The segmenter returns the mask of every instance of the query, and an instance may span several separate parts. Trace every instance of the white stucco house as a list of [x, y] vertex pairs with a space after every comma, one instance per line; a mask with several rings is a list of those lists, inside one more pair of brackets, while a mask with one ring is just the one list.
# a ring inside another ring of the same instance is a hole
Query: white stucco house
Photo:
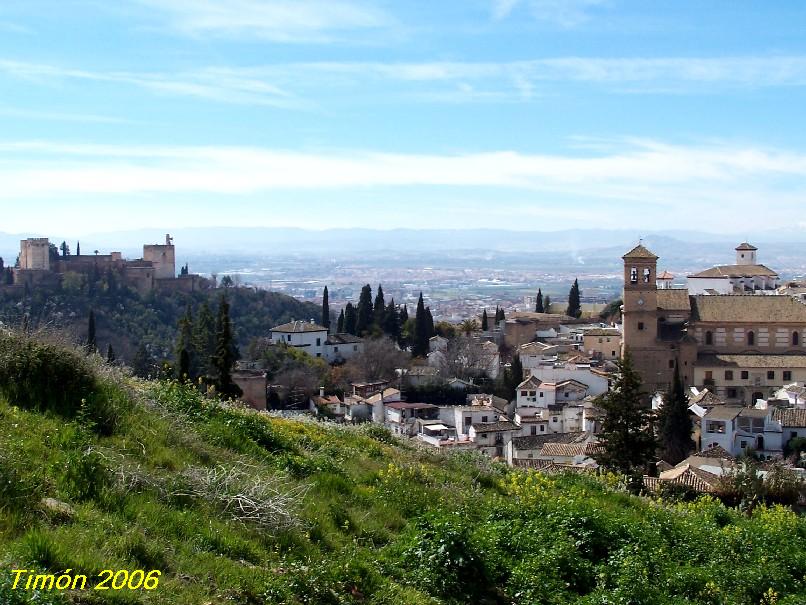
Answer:
[[700, 420], [702, 449], [706, 450], [712, 447], [719, 446], [734, 456], [738, 456], [751, 448], [764, 456], [780, 456], [783, 450], [783, 430], [780, 422], [774, 418], [772, 408], [763, 409], [724, 405], [711, 408]]
[[326, 327], [316, 324], [314, 320], [308, 321], [294, 321], [274, 327], [270, 331], [270, 339], [274, 342], [301, 349], [313, 357], [325, 359], [329, 364], [347, 360], [363, 351], [363, 340], [350, 334], [329, 334]]

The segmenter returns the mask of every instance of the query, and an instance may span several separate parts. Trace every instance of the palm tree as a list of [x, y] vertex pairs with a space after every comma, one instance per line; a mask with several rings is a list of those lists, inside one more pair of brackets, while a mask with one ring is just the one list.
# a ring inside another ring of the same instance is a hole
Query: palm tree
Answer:
[[469, 336], [470, 334], [479, 330], [479, 325], [476, 319], [465, 319], [460, 325], [461, 330], [464, 334]]

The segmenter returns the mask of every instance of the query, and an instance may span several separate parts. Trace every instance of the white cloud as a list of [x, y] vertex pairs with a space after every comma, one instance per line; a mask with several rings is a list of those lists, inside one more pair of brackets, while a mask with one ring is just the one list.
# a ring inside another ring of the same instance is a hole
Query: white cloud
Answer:
[[765, 225], [786, 224], [800, 210], [806, 197], [806, 154], [780, 150], [719, 144], [696, 146], [682, 146], [642, 140], [610, 141], [610, 150], [571, 155], [537, 155], [505, 151], [453, 155], [397, 154], [362, 151], [305, 152], [242, 147], [200, 147], [72, 145], [43, 142], [11, 142], [0, 144], [0, 199], [17, 202], [30, 198], [66, 198], [72, 196], [101, 196], [114, 201], [115, 196], [201, 194], [223, 197], [259, 195], [274, 191], [297, 192], [312, 191], [349, 192], [369, 189], [426, 188], [429, 198], [437, 200], [458, 188], [497, 198], [506, 191], [523, 193], [538, 203], [565, 197], [582, 201], [589, 209], [601, 204], [630, 204], [643, 216], [680, 225], [693, 219], [715, 221], [714, 226], [742, 226], [763, 208]]
[[84, 80], [104, 83], [130, 85], [157, 93], [193, 97], [227, 103], [274, 106], [287, 108], [304, 106], [305, 102], [286, 91], [262, 79], [250, 77], [247, 70], [234, 70], [223, 68], [208, 68], [175, 73], [109, 71], [94, 71], [43, 64], [0, 59], [0, 72], [34, 83], [50, 87], [54, 80]]
[[494, 19], [499, 20], [508, 17], [518, 5], [525, 4], [531, 14], [536, 20], [550, 23], [565, 28], [572, 28], [589, 21], [592, 17], [592, 10], [607, 4], [607, 0], [492, 0], [492, 12]]
[[492, 5], [492, 9], [493, 17], [497, 20], [506, 18], [520, 2], [520, 0], [493, 0]]
[[346, 94], [352, 99], [361, 99], [364, 91], [372, 89], [375, 102], [384, 98], [445, 102], [493, 102], [526, 101], [554, 91], [564, 82], [578, 82], [617, 92], [641, 93], [657, 91], [702, 94], [727, 89], [806, 85], [806, 55], [760, 57], [684, 57], [639, 58], [559, 57], [507, 62], [466, 62], [456, 61], [383, 63], [379, 62], [299, 62], [247, 67], [208, 67], [175, 72], [96, 71], [70, 67], [0, 59], [0, 72], [45, 87], [64, 80], [79, 80], [137, 87], [159, 94], [193, 97], [216, 102], [269, 106], [293, 109], [309, 109], [317, 106], [325, 94], [330, 102], [339, 94]]
[[356, 30], [371, 30], [385, 27], [390, 24], [390, 18], [380, 10], [354, 0], [227, 0], [223, 2], [219, 0], [136, 0], [167, 17], [171, 28], [185, 35], [196, 37], [206, 36], [248, 38], [288, 43], [303, 42], [327, 42], [336, 34]]

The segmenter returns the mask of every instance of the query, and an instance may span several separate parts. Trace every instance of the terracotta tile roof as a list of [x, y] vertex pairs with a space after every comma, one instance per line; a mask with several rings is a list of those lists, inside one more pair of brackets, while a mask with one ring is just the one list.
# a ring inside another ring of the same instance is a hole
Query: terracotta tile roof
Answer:
[[498, 421], [500, 422], [477, 423], [471, 424], [476, 433], [484, 433], [517, 430], [519, 427], [513, 423], [508, 421]]
[[363, 342], [363, 339], [353, 335], [345, 333], [341, 333], [337, 334], [330, 334], [327, 339], [325, 344], [330, 345], [355, 344]]
[[717, 445], [700, 451], [694, 456], [701, 458], [707, 458], [724, 459], [733, 460], [734, 458], [729, 452], [720, 446]]
[[689, 465], [680, 467], [676, 467], [672, 470], [661, 473], [659, 478], [660, 482], [669, 482], [675, 484], [687, 486], [702, 492], [713, 492], [720, 478], [716, 475]]
[[773, 412], [773, 419], [776, 421], [781, 423], [782, 427], [791, 427], [795, 428], [806, 427], [806, 409], [775, 409]]
[[657, 279], [664, 280], [670, 280], [674, 279], [674, 275], [668, 271], [666, 270], [659, 275], [658, 275]]
[[322, 331], [327, 332], [327, 328], [324, 327], [315, 323], [304, 321], [293, 321], [288, 323], [271, 328], [271, 332], [293, 333], [316, 332]]
[[735, 250], [740, 251], [745, 250], [754, 251], [758, 250], [758, 248], [746, 242], [744, 242], [735, 248]]
[[658, 257], [641, 244], [640, 243], [622, 257], [624, 259], [636, 258], [649, 259], [657, 259]]
[[540, 455], [544, 457], [574, 457], [583, 455], [590, 456], [602, 450], [602, 446], [597, 443], [583, 442], [581, 443], [545, 443], [541, 449]]
[[659, 309], [670, 311], [683, 311], [687, 312], [691, 310], [691, 304], [689, 294], [687, 289], [662, 289], [657, 291], [657, 305]]
[[779, 277], [776, 272], [763, 265], [723, 265], [721, 266], [716, 266], [706, 270], [687, 276], [690, 278], [734, 278], [764, 276], [765, 277]]
[[711, 420], [732, 420], [739, 416], [744, 408], [737, 406], [719, 406], [711, 409], [705, 414], [704, 418]]
[[586, 330], [583, 334], [583, 336], [621, 336], [621, 332], [615, 328], [592, 328], [594, 329]]
[[705, 388], [696, 395], [690, 394], [688, 398], [689, 404], [697, 404], [706, 407], [711, 407], [715, 405], [724, 405], [725, 401], [717, 395]]
[[533, 376], [531, 376], [518, 385], [517, 389], [521, 390], [527, 390], [530, 388], [537, 389], [542, 384], [540, 380]]
[[389, 408], [398, 410], [409, 409], [437, 409], [438, 406], [430, 404], [422, 403], [396, 402], [386, 404], [386, 407]]
[[771, 368], [806, 368], [806, 354], [802, 355], [782, 354], [778, 355], [772, 354], [703, 354], [698, 356], [696, 364], [699, 367], [722, 367], [745, 368], [758, 368], [762, 369]]
[[806, 324], [806, 305], [788, 296], [728, 295], [692, 295], [693, 319], [703, 322], [717, 322], [722, 323], [729, 322], [765, 324], [798, 323]]

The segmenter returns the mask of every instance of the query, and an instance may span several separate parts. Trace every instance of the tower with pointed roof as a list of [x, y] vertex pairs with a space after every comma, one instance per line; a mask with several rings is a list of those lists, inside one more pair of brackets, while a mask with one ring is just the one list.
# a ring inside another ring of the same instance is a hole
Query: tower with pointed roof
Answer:
[[[653, 346], [657, 338], [657, 295], [656, 272], [658, 257], [641, 244], [639, 244], [622, 257], [624, 261], [624, 289], [623, 300], [625, 321], [624, 322], [624, 342], [629, 341], [635, 359], [637, 349]], [[630, 317], [630, 322], [626, 321], [626, 317]]]

